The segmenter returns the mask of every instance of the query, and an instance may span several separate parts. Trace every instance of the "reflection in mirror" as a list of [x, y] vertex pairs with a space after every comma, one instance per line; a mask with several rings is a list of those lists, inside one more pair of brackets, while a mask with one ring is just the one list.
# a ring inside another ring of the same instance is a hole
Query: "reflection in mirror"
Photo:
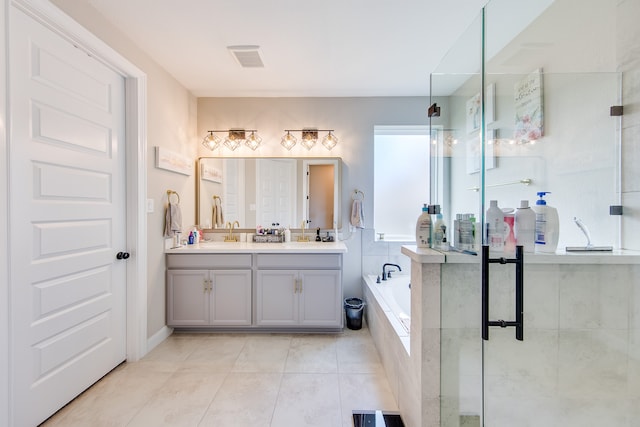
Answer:
[[227, 222], [239, 221], [241, 228], [254, 228], [259, 225], [267, 228], [277, 223], [282, 227], [300, 228], [304, 220], [307, 228], [336, 229], [341, 227], [339, 204], [340, 198], [340, 174], [341, 162], [339, 158], [232, 158], [208, 157], [199, 159], [197, 166], [198, 170], [196, 210], [198, 224], [206, 229], [223, 228]]

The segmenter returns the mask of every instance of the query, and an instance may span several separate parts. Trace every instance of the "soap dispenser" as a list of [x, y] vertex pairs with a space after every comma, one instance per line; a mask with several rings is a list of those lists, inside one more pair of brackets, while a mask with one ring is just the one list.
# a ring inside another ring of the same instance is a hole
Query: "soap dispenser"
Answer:
[[551, 192], [538, 192], [537, 194], [540, 198], [536, 201], [535, 214], [536, 212], [535, 235], [535, 253], [555, 253], [557, 248], [559, 233], [559, 219], [557, 209], [548, 205], [543, 197]]

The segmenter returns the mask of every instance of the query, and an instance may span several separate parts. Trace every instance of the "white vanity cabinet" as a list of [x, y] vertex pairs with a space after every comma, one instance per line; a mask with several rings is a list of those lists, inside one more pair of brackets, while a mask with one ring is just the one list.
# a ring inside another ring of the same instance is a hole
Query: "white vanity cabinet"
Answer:
[[266, 327], [342, 328], [343, 319], [342, 310], [342, 279], [341, 275], [342, 261], [342, 254], [257, 254], [256, 297], [256, 325]]
[[167, 255], [167, 325], [174, 327], [221, 327], [250, 326], [252, 322], [252, 258], [250, 254], [187, 254], [183, 255]]

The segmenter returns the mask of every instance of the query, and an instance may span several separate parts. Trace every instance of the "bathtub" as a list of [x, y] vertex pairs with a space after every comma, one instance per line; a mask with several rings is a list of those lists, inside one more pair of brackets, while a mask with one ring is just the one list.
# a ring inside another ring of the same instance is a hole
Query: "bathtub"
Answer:
[[369, 290], [375, 301], [367, 301], [369, 304], [376, 303], [385, 314], [389, 321], [400, 337], [408, 337], [410, 332], [411, 310], [411, 300], [410, 279], [410, 275], [395, 275], [390, 279], [376, 283], [377, 276], [373, 275], [368, 275], [364, 277], [364, 284]]

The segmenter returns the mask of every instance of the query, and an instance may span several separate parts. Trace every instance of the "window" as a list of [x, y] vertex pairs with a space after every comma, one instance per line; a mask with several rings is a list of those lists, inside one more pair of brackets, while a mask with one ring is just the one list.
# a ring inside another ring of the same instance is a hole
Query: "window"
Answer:
[[430, 181], [430, 170], [429, 165], [430, 145], [429, 130], [428, 126], [374, 126], [374, 226], [376, 234], [384, 233], [384, 240], [401, 241], [415, 241], [415, 226], [423, 204], [429, 203]]

